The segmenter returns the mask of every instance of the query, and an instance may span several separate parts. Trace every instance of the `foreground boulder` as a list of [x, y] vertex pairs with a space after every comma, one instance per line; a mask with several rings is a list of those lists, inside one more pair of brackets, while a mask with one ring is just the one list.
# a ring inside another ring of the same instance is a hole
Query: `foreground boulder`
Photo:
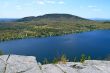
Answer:
[[102, 61], [92, 60], [86, 61], [82, 64], [83, 63], [73, 62], [68, 62], [65, 64], [48, 64], [44, 65], [38, 64], [35, 57], [30, 56], [26, 56], [12, 55], [2, 55], [4, 56], [0, 56], [0, 73], [110, 73], [110, 61]]
[[37, 63], [36, 58], [31, 56], [23, 56], [13, 55], [7, 56], [9, 55], [3, 55], [5, 56], [1, 56], [0, 59], [0, 73], [41, 73], [41, 71], [38, 64]]
[[104, 61], [97, 61], [93, 60], [95, 61], [85, 61], [85, 63], [84, 64], [78, 63], [69, 62], [66, 64], [60, 64], [52, 65], [54, 64], [43, 65], [42, 68], [43, 66], [43, 70], [44, 72], [42, 73], [110, 73], [110, 62]]

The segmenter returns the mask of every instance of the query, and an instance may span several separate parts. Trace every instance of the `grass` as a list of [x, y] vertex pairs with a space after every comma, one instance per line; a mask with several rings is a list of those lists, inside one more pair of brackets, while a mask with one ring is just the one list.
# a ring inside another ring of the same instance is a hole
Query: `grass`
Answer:
[[[46, 58], [44, 59], [43, 64], [47, 64], [51, 63], [56, 64], [61, 63], [62, 64], [66, 64], [68, 61], [69, 60], [66, 55], [62, 54], [64, 55], [62, 55], [59, 57], [55, 57], [52, 62], [48, 62], [50, 61]], [[73, 62], [77, 62], [84, 63], [86, 59], [87, 60], [91, 60], [91, 56], [87, 56], [84, 54], [83, 53], [80, 57], [80, 59], [79, 59], [76, 57], [74, 57]]]
[[61, 57], [61, 63], [66, 64], [66, 63], [68, 59], [67, 59], [66, 55], [63, 54]]

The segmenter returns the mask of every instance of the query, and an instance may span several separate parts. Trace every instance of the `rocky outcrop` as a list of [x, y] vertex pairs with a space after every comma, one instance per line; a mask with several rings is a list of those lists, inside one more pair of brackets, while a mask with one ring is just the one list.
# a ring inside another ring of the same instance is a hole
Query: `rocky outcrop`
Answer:
[[1, 56], [0, 59], [0, 73], [42, 73], [39, 67], [39, 66], [36, 61], [36, 58], [31, 56], [23, 56], [13, 55], [7, 56], [9, 55], [3, 55], [5, 56]]
[[31, 56], [27, 56], [11, 55], [2, 55], [4, 56], [0, 56], [0, 73], [110, 73], [110, 61], [106, 61], [90, 60], [86, 61], [82, 64], [83, 63], [73, 62], [68, 62], [65, 64], [52, 64], [42, 65], [38, 63], [37, 62], [35, 57]]

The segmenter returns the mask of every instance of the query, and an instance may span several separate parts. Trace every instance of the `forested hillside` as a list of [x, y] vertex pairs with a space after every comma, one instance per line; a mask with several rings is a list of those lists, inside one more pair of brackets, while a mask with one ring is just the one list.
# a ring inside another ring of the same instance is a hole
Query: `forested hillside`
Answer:
[[19, 39], [31, 37], [39, 37], [54, 36], [68, 34], [73, 33], [77, 33], [81, 32], [94, 30], [99, 29], [110, 29], [110, 23], [106, 22], [98, 22], [86, 19], [76, 16], [68, 14], [47, 14], [45, 15], [36, 17], [34, 16], [26, 17], [21, 19], [15, 20], [17, 21], [5, 22], [0, 22], [0, 40], [2, 41], [15, 39]]

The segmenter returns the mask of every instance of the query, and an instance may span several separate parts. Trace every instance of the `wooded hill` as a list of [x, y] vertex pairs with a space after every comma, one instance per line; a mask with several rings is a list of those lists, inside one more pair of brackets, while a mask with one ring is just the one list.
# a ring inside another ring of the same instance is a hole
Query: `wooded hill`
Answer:
[[110, 29], [110, 23], [102, 22], [98, 22], [91, 20], [90, 20], [80, 17], [74, 15], [66, 14], [48, 14], [40, 16], [35, 17], [35, 16], [26, 17], [9, 22], [0, 22], [0, 40], [2, 41], [6, 40], [19, 39], [31, 37], [39, 37], [54, 36], [68, 34], [73, 33], [77, 33], [87, 31], [102, 29]]

